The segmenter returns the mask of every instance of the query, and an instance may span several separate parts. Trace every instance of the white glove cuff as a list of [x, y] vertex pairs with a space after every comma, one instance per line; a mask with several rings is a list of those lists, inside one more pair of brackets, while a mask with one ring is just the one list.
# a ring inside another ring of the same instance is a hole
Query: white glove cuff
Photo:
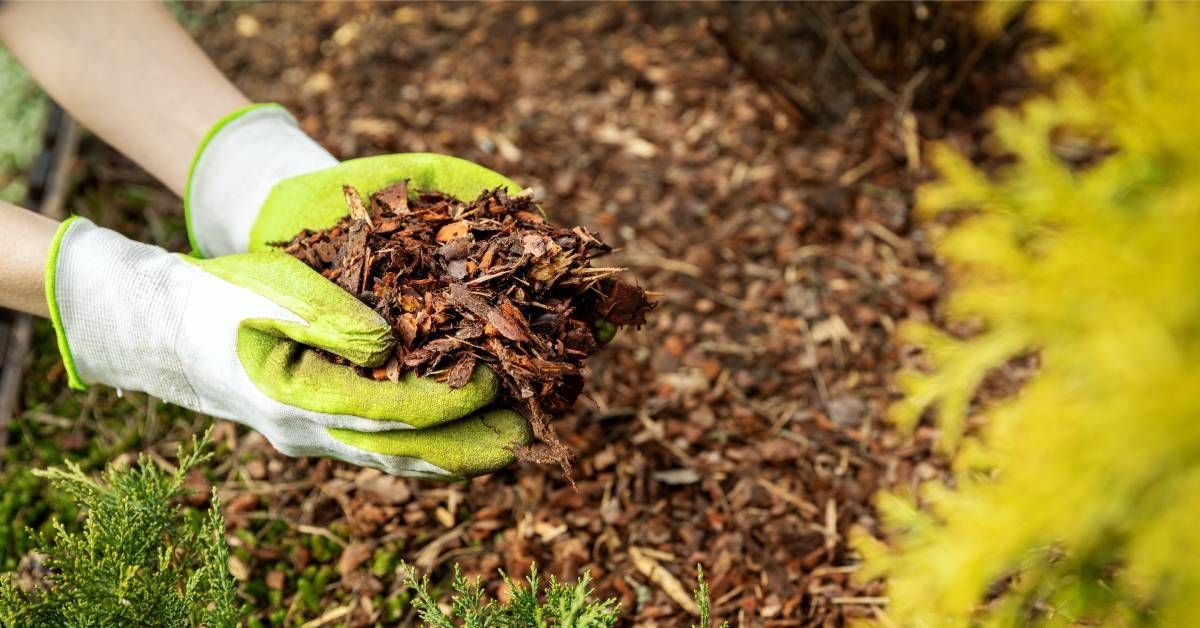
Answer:
[[74, 218], [64, 223], [54, 244], [47, 274], [47, 294], [60, 346], [73, 388], [88, 383], [102, 383], [121, 388], [141, 390], [194, 408], [197, 396], [183, 374], [184, 369], [174, 347], [180, 328], [185, 300], [197, 272], [160, 248], [134, 242], [113, 231], [99, 227], [84, 218]]
[[217, 123], [202, 143], [193, 162], [184, 196], [189, 237], [194, 254], [211, 257], [247, 251], [250, 232], [260, 209], [275, 184], [284, 179], [330, 167], [338, 163], [334, 157], [301, 131], [294, 117], [278, 104], [260, 104], [237, 110]]

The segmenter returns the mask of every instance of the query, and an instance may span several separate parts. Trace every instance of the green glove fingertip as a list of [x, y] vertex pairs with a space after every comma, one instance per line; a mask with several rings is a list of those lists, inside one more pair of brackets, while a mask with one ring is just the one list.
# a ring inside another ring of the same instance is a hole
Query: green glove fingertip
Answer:
[[532, 430], [527, 421], [517, 413], [506, 409], [488, 411], [446, 424], [428, 429], [369, 432], [330, 428], [329, 433], [339, 441], [362, 450], [380, 454], [420, 458], [443, 469], [456, 478], [464, 479], [494, 472], [508, 466], [516, 460], [514, 448], [531, 442]]
[[598, 343], [602, 345], [607, 344], [614, 339], [618, 331], [618, 327], [614, 324], [606, 320], [597, 320], [594, 326], [595, 336]]
[[499, 393], [499, 380], [493, 371], [483, 366], [477, 366], [466, 386], [454, 390], [444, 383], [409, 372], [401, 376], [398, 382], [373, 380], [362, 376], [350, 367], [335, 364], [308, 347], [244, 325], [239, 331], [237, 351], [239, 359], [251, 380], [262, 393], [279, 402], [317, 412], [348, 415], [383, 421], [399, 421], [415, 428], [425, 428], [449, 422], [477, 411], [493, 402]]

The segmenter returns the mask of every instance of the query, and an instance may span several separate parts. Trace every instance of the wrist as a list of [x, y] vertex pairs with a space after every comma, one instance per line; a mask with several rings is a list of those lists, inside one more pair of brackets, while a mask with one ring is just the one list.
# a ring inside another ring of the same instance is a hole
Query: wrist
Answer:
[[264, 202], [275, 184], [284, 179], [333, 166], [337, 160], [301, 131], [295, 119], [281, 106], [274, 104], [259, 104], [239, 109], [227, 115], [216, 124], [201, 143], [192, 164], [184, 194], [184, 203], [189, 239], [195, 255], [216, 256], [247, 251], [252, 227]]
[[46, 260], [57, 229], [60, 223], [40, 214], [0, 201], [0, 249], [5, 255], [0, 259], [0, 306], [43, 317], [48, 317], [44, 286]]

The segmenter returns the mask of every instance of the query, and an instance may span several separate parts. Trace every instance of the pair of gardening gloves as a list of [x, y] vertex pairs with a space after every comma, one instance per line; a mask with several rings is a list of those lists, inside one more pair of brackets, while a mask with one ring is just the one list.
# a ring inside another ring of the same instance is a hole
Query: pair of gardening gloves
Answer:
[[312, 349], [318, 347], [362, 366], [381, 366], [392, 354], [394, 342], [391, 326], [373, 310], [302, 263], [268, 244], [288, 240], [302, 230], [329, 228], [347, 213], [341, 186], [353, 185], [365, 196], [404, 178], [412, 189], [438, 190], [466, 200], [500, 185], [516, 193], [520, 187], [495, 172], [456, 158], [429, 154], [396, 154], [339, 162], [297, 128], [296, 120], [278, 105], [256, 105], [229, 114], [207, 135], [193, 162], [184, 199], [192, 256], [179, 255], [131, 240], [80, 217], [65, 221], [55, 237], [47, 267], [46, 294], [71, 386], [79, 389], [92, 382], [146, 392], [172, 403], [250, 426], [286, 455], [327, 456], [399, 475], [459, 480], [499, 470], [514, 461], [513, 447], [530, 442], [531, 430], [525, 419], [508, 409], [488, 409], [499, 393], [499, 380], [489, 368], [478, 366], [468, 384], [458, 389], [409, 373], [396, 382], [365, 379], [348, 366], [333, 364]]

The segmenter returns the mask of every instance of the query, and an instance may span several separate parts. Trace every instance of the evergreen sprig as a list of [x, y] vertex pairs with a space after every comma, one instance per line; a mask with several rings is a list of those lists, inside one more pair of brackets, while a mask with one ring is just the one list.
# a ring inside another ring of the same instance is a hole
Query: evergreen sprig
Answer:
[[[693, 593], [694, 600], [699, 610], [699, 620], [698, 624], [694, 624], [692, 628], [709, 628], [712, 624], [712, 616], [709, 586], [705, 578], [702, 565], [697, 564], [697, 586]], [[729, 628], [729, 622], [725, 621], [720, 624], [720, 628]]]

